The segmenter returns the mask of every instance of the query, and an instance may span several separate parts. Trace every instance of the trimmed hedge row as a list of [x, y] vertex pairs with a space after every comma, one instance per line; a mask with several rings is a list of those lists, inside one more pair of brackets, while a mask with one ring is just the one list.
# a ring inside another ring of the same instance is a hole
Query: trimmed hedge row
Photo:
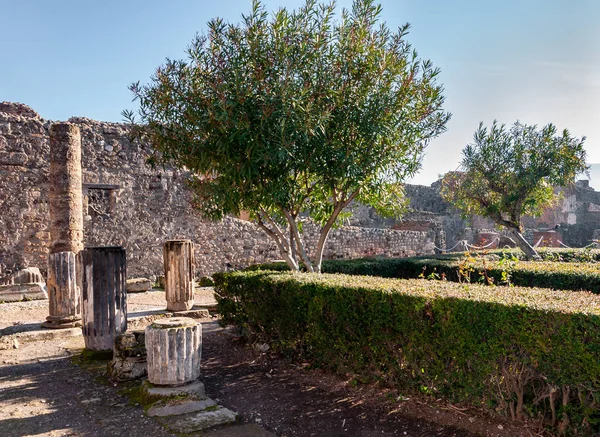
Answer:
[[[550, 288], [560, 290], [582, 290], [600, 293], [600, 264], [594, 263], [559, 262], [543, 261], [499, 260], [497, 256], [483, 258], [452, 254], [403, 258], [368, 258], [349, 260], [328, 260], [323, 262], [322, 271], [326, 273], [339, 273], [343, 274], [377, 276], [388, 278], [400, 278], [404, 279], [417, 278], [444, 279], [455, 282], [489, 283], [490, 279], [495, 284], [505, 284], [509, 282], [513, 285], [528, 287]], [[251, 270], [268, 270], [283, 271], [288, 269], [286, 263], [271, 263], [252, 267]]]
[[215, 279], [218, 304], [225, 324], [233, 324], [270, 342], [272, 347], [291, 356], [301, 355], [324, 367], [343, 373], [352, 372], [365, 380], [379, 380], [405, 391], [430, 393], [454, 402], [464, 402], [520, 418], [528, 415], [544, 418], [549, 426], [578, 435], [597, 435], [600, 427], [600, 297], [586, 292], [562, 292], [536, 288], [490, 287], [436, 281], [402, 280], [342, 275], [293, 274], [284, 272], [256, 271], [216, 274]]
[[[545, 261], [572, 262], [586, 262], [600, 263], [600, 249], [584, 248], [538, 248], [537, 251], [541, 258]], [[501, 256], [505, 253], [523, 260], [526, 256], [520, 249], [495, 249], [488, 252], [489, 253]]]

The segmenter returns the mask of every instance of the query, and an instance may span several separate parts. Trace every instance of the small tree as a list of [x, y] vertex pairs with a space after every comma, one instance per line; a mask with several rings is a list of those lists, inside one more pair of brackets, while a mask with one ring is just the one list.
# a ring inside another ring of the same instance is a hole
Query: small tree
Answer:
[[509, 130], [495, 121], [489, 130], [481, 123], [474, 135], [474, 142], [464, 147], [461, 168], [462, 172], [451, 172], [445, 175], [442, 186], [442, 196], [467, 215], [478, 215], [492, 219], [495, 223], [507, 228], [514, 236], [517, 244], [529, 257], [537, 258], [538, 254], [532, 246], [523, 238], [521, 220], [523, 215], [539, 215], [546, 208], [553, 205], [558, 199], [553, 187], [564, 187], [573, 183], [577, 174], [587, 169], [585, 162], [586, 155], [583, 145], [585, 138], [579, 139], [571, 137], [566, 129], [561, 135], [557, 135], [555, 125], [549, 124], [538, 131], [536, 126], [528, 126], [516, 122]]
[[[354, 200], [373, 206], [386, 215], [396, 215], [402, 208], [402, 182], [419, 168], [422, 151], [430, 139], [443, 132], [450, 115], [442, 110], [442, 87], [436, 84], [437, 71], [429, 61], [421, 61], [405, 40], [408, 24], [394, 33], [378, 21], [382, 9], [370, 0], [355, 0], [351, 11], [344, 10], [338, 21], [334, 22], [335, 5], [308, 0], [298, 11], [280, 10], [270, 17], [258, 1], [254, 1], [251, 13], [243, 17], [242, 24], [227, 24], [217, 18], [208, 23], [208, 35], [198, 35], [189, 48], [187, 61], [169, 61], [159, 68], [149, 85], [134, 84], [131, 88], [140, 104], [141, 127], [151, 140], [161, 159], [191, 171], [198, 209], [206, 216], [216, 219], [245, 210], [276, 243], [289, 266], [296, 271], [302, 262], [309, 271], [320, 271], [324, 247], [329, 233], [345, 207]], [[307, 213], [321, 228], [316, 247], [309, 251], [303, 238], [300, 213]], [[133, 121], [133, 112], [125, 115]]]

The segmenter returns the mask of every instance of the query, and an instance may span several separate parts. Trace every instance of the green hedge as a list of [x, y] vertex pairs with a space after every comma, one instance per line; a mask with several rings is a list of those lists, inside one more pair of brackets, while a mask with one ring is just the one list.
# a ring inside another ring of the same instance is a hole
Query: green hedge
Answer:
[[302, 355], [319, 365], [343, 373], [352, 372], [363, 380], [380, 380], [405, 392], [424, 392], [456, 402], [463, 402], [506, 414], [541, 417], [556, 429], [567, 429], [574, 435], [597, 435], [600, 429], [600, 297], [586, 292], [563, 292], [532, 288], [465, 285], [440, 281], [400, 280], [342, 275], [322, 275], [256, 271], [215, 275], [217, 298], [224, 323], [237, 325], [269, 342], [274, 348], [291, 356]]
[[[600, 249], [594, 249], [590, 248], [538, 248], [537, 251], [541, 258], [545, 261], [572, 262], [587, 262], [600, 263]], [[499, 249], [491, 250], [487, 253], [495, 254], [500, 256], [504, 253], [506, 253], [521, 259], [525, 257], [524, 253], [520, 250], [515, 248], [516, 249]]]
[[[600, 264], [596, 263], [559, 262], [545, 261], [500, 260], [498, 256], [488, 255], [484, 258], [477, 256], [466, 257], [461, 254], [451, 254], [405, 258], [369, 258], [350, 260], [328, 260], [323, 262], [322, 271], [326, 273], [338, 273], [354, 275], [364, 275], [406, 279], [423, 277], [433, 279], [444, 279], [455, 282], [487, 283], [489, 278], [496, 284], [510, 284], [519, 286], [547, 288], [562, 290], [585, 290], [600, 294]], [[251, 270], [274, 270], [279, 271], [288, 270], [286, 263], [272, 263], [252, 267]]]

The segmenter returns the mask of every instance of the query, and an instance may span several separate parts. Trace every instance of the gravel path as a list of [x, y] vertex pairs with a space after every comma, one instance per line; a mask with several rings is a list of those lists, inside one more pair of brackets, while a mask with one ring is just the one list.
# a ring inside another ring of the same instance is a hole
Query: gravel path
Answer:
[[102, 437], [107, 436], [154, 437], [173, 436], [155, 421], [145, 416], [141, 407], [129, 405], [128, 398], [118, 394], [116, 388], [99, 384], [90, 373], [72, 364], [69, 357], [45, 361], [0, 366], [0, 435], [8, 437], [33, 436], [85, 436]]

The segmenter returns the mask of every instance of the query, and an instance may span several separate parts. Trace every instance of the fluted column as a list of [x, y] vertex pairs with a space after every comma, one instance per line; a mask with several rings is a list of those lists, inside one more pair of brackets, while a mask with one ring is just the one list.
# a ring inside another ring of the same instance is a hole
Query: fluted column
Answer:
[[85, 249], [78, 254], [81, 267], [81, 275], [79, 281], [81, 285], [83, 313], [83, 332], [86, 348], [92, 350], [112, 350], [116, 336], [126, 331], [127, 325], [126, 261], [125, 249], [121, 247], [94, 247]]
[[43, 326], [53, 328], [62, 328], [71, 327], [78, 324], [81, 318], [80, 295], [75, 280], [75, 256], [83, 247], [83, 233], [81, 147], [80, 131], [78, 127], [69, 123], [54, 123], [50, 129], [50, 163], [49, 186], [50, 224], [51, 243], [49, 248], [48, 271], [49, 316]]
[[44, 327], [53, 328], [65, 328], [79, 326], [81, 322], [81, 315], [80, 292], [76, 282], [76, 255], [72, 252], [59, 252], [57, 253], [50, 253], [48, 257], [48, 273], [47, 286], [49, 301], [49, 315], [46, 322], [42, 323]]
[[148, 379], [150, 383], [157, 385], [176, 386], [191, 383], [200, 376], [200, 368], [202, 337], [202, 328], [201, 324], [188, 317], [176, 317], [172, 318], [157, 320], [147, 327], [145, 340], [147, 353]]
[[189, 310], [193, 307], [194, 291], [194, 260], [193, 243], [188, 240], [173, 240], [165, 242], [163, 249], [165, 280], [165, 288], [167, 304], [167, 310], [172, 311], [184, 311]]

